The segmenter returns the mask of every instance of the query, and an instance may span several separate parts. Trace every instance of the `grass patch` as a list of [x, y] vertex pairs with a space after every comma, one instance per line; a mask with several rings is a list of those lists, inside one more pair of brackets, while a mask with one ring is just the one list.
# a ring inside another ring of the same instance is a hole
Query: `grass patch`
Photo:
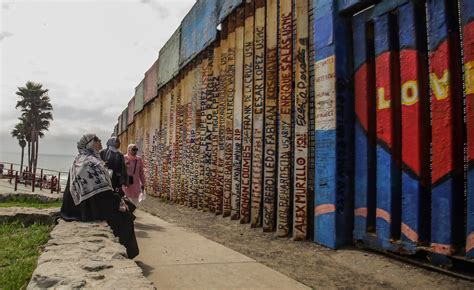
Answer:
[[0, 208], [13, 207], [25, 207], [42, 209], [43, 208], [48, 208], [61, 207], [62, 203], [62, 201], [47, 202], [42, 202], [44, 201], [30, 199], [20, 198], [14, 198], [1, 202], [0, 203]]
[[2, 289], [25, 289], [36, 266], [37, 260], [40, 254], [40, 248], [49, 240], [49, 234], [53, 227], [52, 225], [33, 224], [27, 227], [17, 220], [16, 222], [0, 224], [0, 284]]

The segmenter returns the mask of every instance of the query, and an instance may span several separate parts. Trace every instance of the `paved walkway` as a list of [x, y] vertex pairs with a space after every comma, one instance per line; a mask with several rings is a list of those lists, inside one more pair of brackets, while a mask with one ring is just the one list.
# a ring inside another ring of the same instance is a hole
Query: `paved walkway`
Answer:
[[141, 253], [135, 260], [143, 270], [146, 277], [152, 281], [158, 289], [267, 289], [311, 289], [304, 285], [245, 256], [222, 245], [205, 238], [200, 235], [164, 221], [143, 211], [136, 210], [135, 228]]

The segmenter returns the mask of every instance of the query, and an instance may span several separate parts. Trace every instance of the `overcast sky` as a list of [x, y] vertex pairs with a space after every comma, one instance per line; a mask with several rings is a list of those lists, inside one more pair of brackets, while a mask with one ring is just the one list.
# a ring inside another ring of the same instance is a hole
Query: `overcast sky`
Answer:
[[75, 154], [77, 141], [82, 134], [88, 132], [95, 132], [102, 138], [104, 146], [118, 117], [134, 93], [134, 89], [143, 78], [145, 72], [157, 59], [159, 50], [173, 33], [196, 0], [124, 0], [120, 1], [102, 0], [98, 1], [82, 0], [41, 1], [27, 0], [6, 1], [0, 0], [1, 5], [0, 40], [1, 61], [0, 136], [0, 151], [17, 152], [18, 142], [9, 136], [21, 112], [15, 110], [17, 87], [24, 86], [28, 80], [41, 83], [50, 90], [49, 94], [54, 108], [52, 125], [40, 143], [40, 153], [53, 154]]

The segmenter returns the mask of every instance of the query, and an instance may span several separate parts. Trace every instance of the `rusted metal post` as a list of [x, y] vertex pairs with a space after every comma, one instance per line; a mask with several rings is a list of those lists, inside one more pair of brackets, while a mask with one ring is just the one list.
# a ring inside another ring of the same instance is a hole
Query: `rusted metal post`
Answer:
[[60, 191], [60, 182], [61, 172], [58, 172], [57, 187], [57, 192], [59, 195]]
[[32, 188], [32, 192], [34, 192], [35, 188], [36, 178], [36, 168], [32, 173], [32, 185], [31, 183]]
[[40, 176], [40, 190], [44, 189], [43, 188], [43, 169], [41, 169]]
[[18, 172], [16, 172], [15, 178], [14, 191], [17, 191], [18, 179]]

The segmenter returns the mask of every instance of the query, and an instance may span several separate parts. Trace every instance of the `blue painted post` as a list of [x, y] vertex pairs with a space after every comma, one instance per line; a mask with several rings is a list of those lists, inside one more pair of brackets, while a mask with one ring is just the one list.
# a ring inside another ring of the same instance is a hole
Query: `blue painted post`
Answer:
[[377, 142], [376, 203], [376, 232], [379, 245], [386, 249], [391, 248], [391, 238], [397, 238], [400, 228], [400, 214], [399, 210], [401, 174], [396, 160], [400, 157], [400, 145], [398, 140], [400, 135], [398, 128], [400, 119], [400, 89], [398, 55], [398, 35], [394, 34], [394, 29], [397, 25], [391, 14], [387, 13], [374, 18], [376, 66], [376, 80], [377, 94], [376, 98], [377, 114], [376, 118]]
[[419, 242], [426, 241], [429, 228], [429, 200], [427, 188], [429, 181], [429, 102], [427, 94], [427, 77], [425, 69], [427, 63], [425, 54], [426, 48], [426, 34], [424, 33], [426, 25], [424, 14], [424, 6], [410, 2], [399, 8], [398, 13], [400, 49], [400, 64], [402, 115], [402, 158], [403, 162], [402, 183], [402, 212], [401, 237], [405, 250], [414, 252]]
[[466, 102], [467, 128], [468, 175], [467, 192], [467, 214], [466, 247], [466, 255], [470, 258], [474, 258], [474, 2], [471, 0], [461, 0], [460, 3], [461, 7], [460, 8], [462, 19], [464, 47], [463, 45], [464, 57], [465, 85]]
[[352, 147], [353, 110], [353, 102], [352, 89], [347, 82], [351, 77], [351, 57], [350, 35], [347, 22], [339, 17], [335, 1], [327, 0], [312, 0], [315, 13], [314, 29], [315, 65], [315, 153], [315, 189], [314, 212], [315, 216], [314, 229], [314, 241], [331, 248], [335, 248], [351, 242], [352, 238], [353, 208], [351, 184], [353, 163], [351, 157], [353, 156]]
[[444, 255], [452, 255], [457, 249], [464, 235], [461, 229], [463, 225], [462, 215], [464, 211], [462, 207], [463, 203], [462, 174], [463, 149], [462, 136], [458, 135], [462, 132], [462, 86], [460, 78], [460, 72], [457, 37], [459, 36], [452, 32], [458, 30], [456, 1], [446, 0], [428, 0], [428, 20], [431, 99], [432, 117], [432, 175], [431, 179], [432, 195], [431, 247], [433, 252]]
[[375, 131], [375, 73], [373, 43], [373, 38], [368, 40], [367, 29], [367, 23], [370, 12], [366, 12], [353, 17], [354, 71], [355, 113], [356, 117], [354, 128], [355, 155], [354, 190], [355, 199], [354, 202], [354, 229], [353, 234], [355, 240], [363, 240], [369, 230], [370, 222], [369, 212], [375, 213], [375, 192], [374, 188], [375, 172], [375, 151], [374, 147]]

